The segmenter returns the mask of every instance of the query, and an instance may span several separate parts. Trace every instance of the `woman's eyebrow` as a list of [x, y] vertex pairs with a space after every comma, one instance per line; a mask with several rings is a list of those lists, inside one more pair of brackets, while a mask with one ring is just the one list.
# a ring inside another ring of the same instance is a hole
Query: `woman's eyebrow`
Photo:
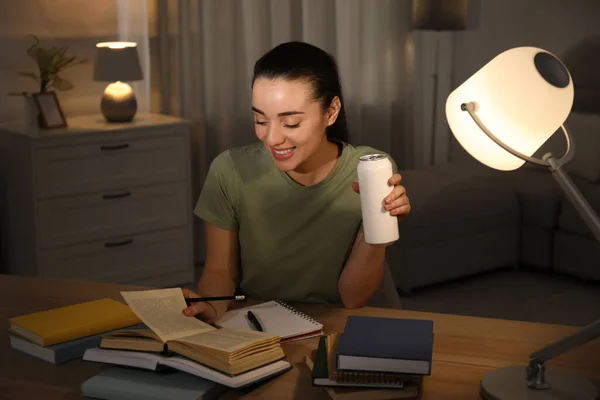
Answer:
[[[304, 112], [300, 111], [286, 111], [278, 114], [278, 116], [289, 116], [301, 114], [304, 114]], [[253, 106], [252, 109], [253, 111], [262, 115], [264, 115], [266, 114], [262, 111]]]

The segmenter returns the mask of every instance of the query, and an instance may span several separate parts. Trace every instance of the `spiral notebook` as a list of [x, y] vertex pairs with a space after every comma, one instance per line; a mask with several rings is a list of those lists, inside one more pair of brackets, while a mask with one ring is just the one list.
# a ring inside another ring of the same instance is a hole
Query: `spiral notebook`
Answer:
[[323, 325], [312, 317], [279, 300], [273, 300], [257, 305], [229, 311], [216, 321], [215, 325], [221, 328], [233, 328], [254, 329], [252, 325], [246, 317], [247, 311], [251, 310], [256, 316], [265, 332], [279, 335], [282, 343], [323, 335]]

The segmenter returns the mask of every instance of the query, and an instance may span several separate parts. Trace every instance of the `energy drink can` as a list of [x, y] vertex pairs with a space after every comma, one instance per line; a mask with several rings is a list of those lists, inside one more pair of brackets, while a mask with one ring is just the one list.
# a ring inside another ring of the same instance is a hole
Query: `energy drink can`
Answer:
[[387, 155], [383, 154], [373, 154], [360, 157], [357, 169], [359, 187], [364, 238], [366, 243], [373, 244], [386, 244], [394, 242], [399, 239], [399, 234], [398, 221], [396, 216], [391, 215], [389, 211], [384, 208], [384, 199], [394, 188], [387, 183], [393, 174], [392, 164]]

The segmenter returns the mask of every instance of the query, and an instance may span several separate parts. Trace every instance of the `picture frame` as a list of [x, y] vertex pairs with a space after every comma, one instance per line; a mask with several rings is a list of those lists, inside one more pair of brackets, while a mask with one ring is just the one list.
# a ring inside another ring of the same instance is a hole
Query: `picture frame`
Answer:
[[39, 113], [39, 124], [41, 128], [48, 129], [52, 129], [63, 128], [67, 126], [67, 122], [57, 96], [53, 90], [48, 92], [34, 93], [33, 96], [35, 102]]

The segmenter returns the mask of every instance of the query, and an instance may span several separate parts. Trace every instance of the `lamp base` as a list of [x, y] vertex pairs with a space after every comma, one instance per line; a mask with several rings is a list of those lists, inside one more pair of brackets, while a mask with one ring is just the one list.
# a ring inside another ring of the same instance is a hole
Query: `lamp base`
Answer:
[[584, 377], [568, 370], [546, 367], [545, 372], [545, 380], [551, 386], [547, 389], [532, 389], [527, 386], [527, 371], [525, 366], [512, 366], [495, 370], [486, 374], [481, 381], [480, 388], [480, 394], [483, 399], [488, 400], [594, 400], [600, 399], [600, 393], [594, 384]]
[[132, 121], [137, 111], [137, 100], [131, 86], [126, 83], [120, 82], [115, 82], [108, 85], [104, 92], [101, 102], [101, 111], [107, 122], [128, 122]]

